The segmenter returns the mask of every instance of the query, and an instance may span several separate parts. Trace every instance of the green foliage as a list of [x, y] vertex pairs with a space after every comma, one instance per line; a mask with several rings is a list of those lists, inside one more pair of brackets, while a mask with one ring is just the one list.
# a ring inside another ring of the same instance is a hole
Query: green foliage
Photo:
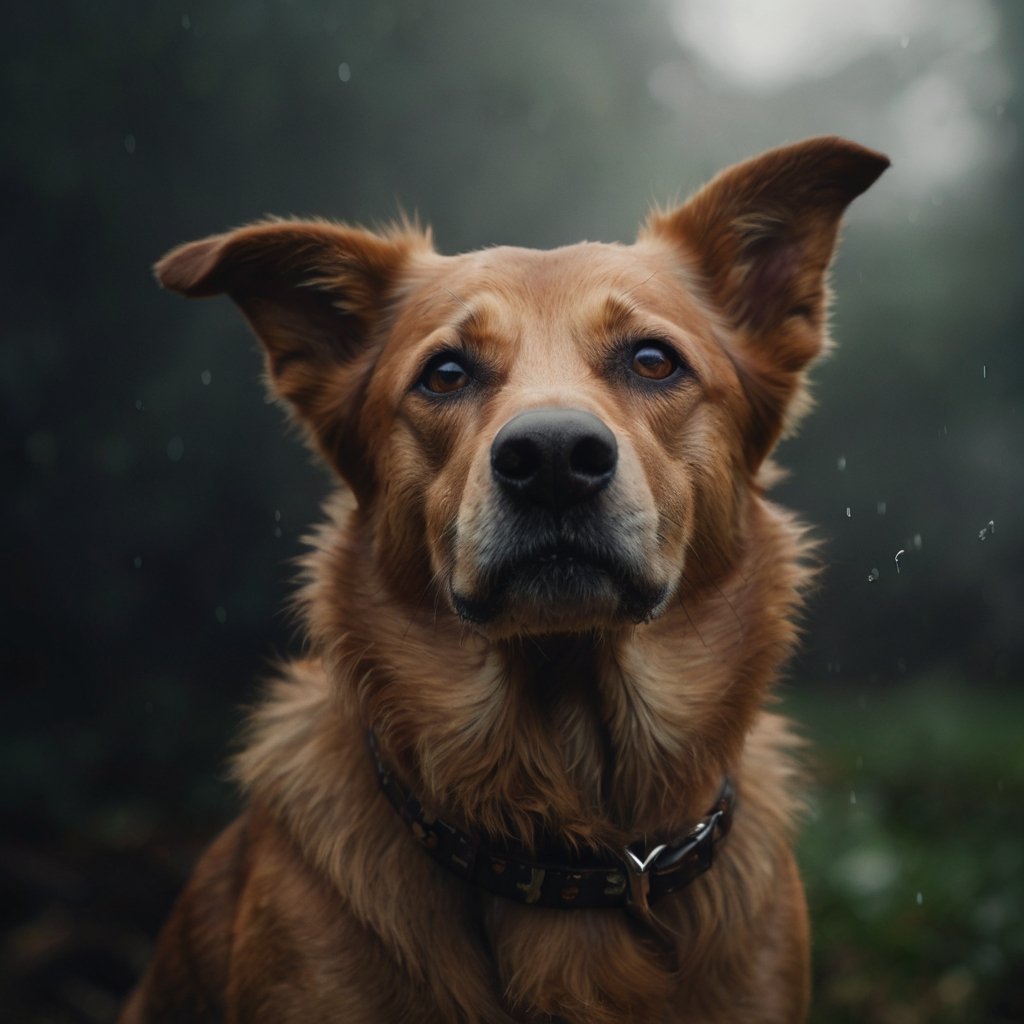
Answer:
[[1024, 746], [1019, 742], [1024, 700], [1020, 693], [970, 689], [950, 678], [926, 677], [892, 690], [852, 688], [794, 695], [787, 706], [813, 739], [813, 803], [799, 849], [814, 927], [816, 1005], [815, 1020], [830, 1024], [974, 1024], [1018, 1021], [1024, 1013], [1024, 986], [1015, 968], [1024, 961], [1024, 835], [1020, 828], [1020, 809], [1024, 801]]

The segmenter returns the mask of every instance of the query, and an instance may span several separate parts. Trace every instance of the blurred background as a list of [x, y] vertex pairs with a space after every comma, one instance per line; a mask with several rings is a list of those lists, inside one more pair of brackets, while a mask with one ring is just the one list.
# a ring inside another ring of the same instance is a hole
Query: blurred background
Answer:
[[815, 922], [816, 1022], [1024, 1022], [1024, 737], [1021, 504], [1024, 499], [1024, 297], [1023, 5], [1003, 0], [860, 0], [855, 4], [806, 0], [520, 0], [515, 4], [239, 0], [200, 5], [62, 0], [6, 10], [0, 39], [3, 340], [0, 344], [0, 443], [3, 450], [0, 769], [0, 1001], [8, 1021], [107, 1021], [146, 960], [157, 928], [197, 852], [237, 807], [223, 767], [242, 714], [275, 657], [298, 646], [283, 610], [306, 529], [329, 485], [264, 396], [257, 347], [229, 301], [189, 303], [156, 288], [149, 267], [167, 247], [268, 214], [317, 214], [370, 224], [418, 210], [446, 253], [500, 242], [545, 247], [586, 239], [630, 241], [650, 204], [683, 197], [728, 162], [816, 133], [840, 133], [890, 154], [894, 167], [852, 207], [834, 277], [836, 354], [816, 371], [818, 411], [778, 454], [792, 474], [775, 495], [817, 526], [830, 567], [808, 613], [806, 642], [782, 691], [812, 740], [813, 799], [800, 850]]

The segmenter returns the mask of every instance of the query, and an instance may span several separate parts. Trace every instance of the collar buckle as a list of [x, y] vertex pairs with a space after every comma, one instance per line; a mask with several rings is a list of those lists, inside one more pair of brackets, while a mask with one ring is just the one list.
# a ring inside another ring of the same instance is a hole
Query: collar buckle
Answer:
[[648, 922], [651, 918], [650, 897], [651, 868], [655, 866], [660, 855], [668, 848], [666, 844], [660, 844], [642, 859], [627, 846], [624, 850], [624, 859], [628, 873], [628, 883], [626, 908], [632, 915]]

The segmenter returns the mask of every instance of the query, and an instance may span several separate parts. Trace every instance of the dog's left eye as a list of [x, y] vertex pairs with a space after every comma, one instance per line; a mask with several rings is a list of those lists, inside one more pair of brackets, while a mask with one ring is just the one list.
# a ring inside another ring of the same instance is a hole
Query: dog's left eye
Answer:
[[450, 356], [445, 356], [432, 361], [427, 367], [420, 380], [420, 386], [433, 394], [445, 395], [453, 393], [463, 389], [470, 383], [470, 376], [460, 363]]
[[633, 373], [648, 380], [664, 380], [671, 376], [679, 366], [679, 361], [675, 354], [664, 345], [651, 343], [644, 343], [634, 350], [631, 366]]

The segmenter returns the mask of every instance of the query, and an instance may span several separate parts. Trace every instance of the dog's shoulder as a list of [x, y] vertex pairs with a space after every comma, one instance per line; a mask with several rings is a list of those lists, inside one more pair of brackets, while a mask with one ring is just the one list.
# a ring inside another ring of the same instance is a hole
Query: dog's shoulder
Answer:
[[203, 855], [160, 935], [155, 956], [149, 970], [120, 1017], [121, 1024], [145, 1020], [150, 1022], [191, 1020], [199, 1023], [221, 1021], [224, 1010], [224, 995], [229, 977], [232, 941], [240, 896], [243, 888], [251, 839], [251, 814], [245, 813], [225, 829]]

